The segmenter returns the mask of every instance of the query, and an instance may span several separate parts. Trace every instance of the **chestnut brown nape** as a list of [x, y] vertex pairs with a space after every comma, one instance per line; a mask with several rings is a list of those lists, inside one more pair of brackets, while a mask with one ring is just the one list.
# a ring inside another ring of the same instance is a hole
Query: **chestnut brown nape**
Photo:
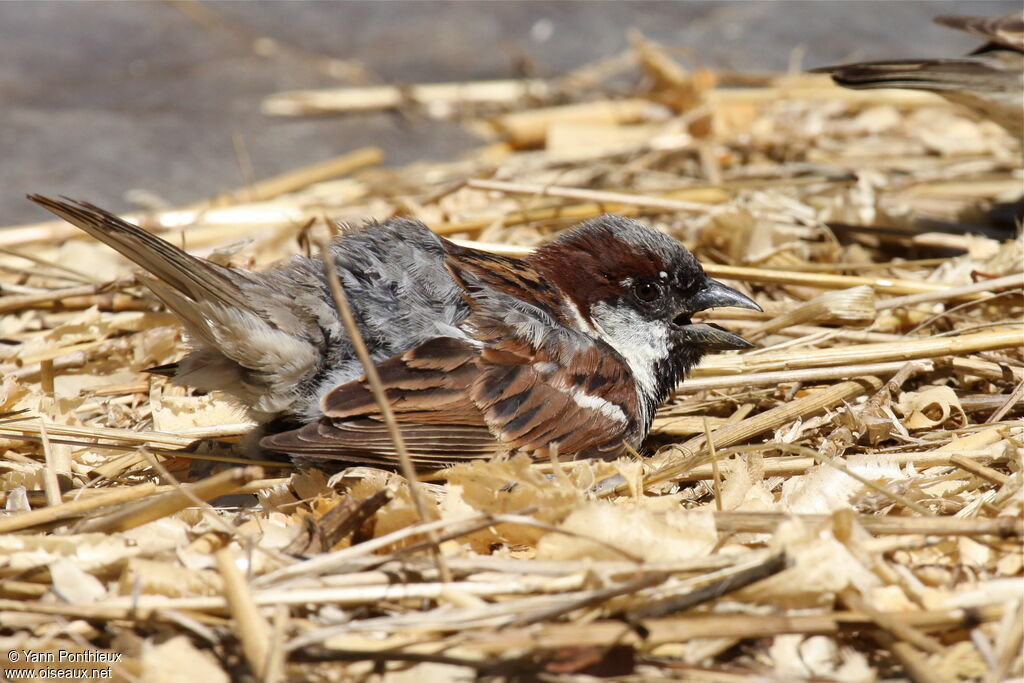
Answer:
[[606, 215], [582, 224], [543, 246], [527, 258], [530, 263], [570, 296], [582, 315], [586, 316], [591, 306], [623, 294], [622, 281], [667, 277], [683, 288], [704, 278], [703, 270], [690, 252], [672, 237], [627, 218]]

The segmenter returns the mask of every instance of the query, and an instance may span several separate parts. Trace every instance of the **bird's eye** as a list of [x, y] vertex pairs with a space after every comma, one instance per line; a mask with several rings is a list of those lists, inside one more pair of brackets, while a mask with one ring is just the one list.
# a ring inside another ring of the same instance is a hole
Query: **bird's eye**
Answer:
[[658, 298], [660, 294], [660, 287], [655, 283], [647, 281], [641, 281], [634, 286], [634, 293], [639, 300], [646, 302], [651, 302]]

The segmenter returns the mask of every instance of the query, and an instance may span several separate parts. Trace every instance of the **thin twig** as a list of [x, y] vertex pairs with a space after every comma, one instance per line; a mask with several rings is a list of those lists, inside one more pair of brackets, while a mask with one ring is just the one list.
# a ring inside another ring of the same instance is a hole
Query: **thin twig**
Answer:
[[[110, 514], [85, 520], [74, 529], [75, 533], [124, 531], [172, 514], [191, 505], [206, 507], [208, 500], [235, 492], [245, 484], [263, 477], [263, 471], [260, 467], [233, 468], [194, 483], [185, 485], [179, 484], [151, 454], [144, 452], [153, 467], [158, 470], [175, 485], [174, 490], [124, 508]], [[214, 524], [219, 524], [222, 530], [232, 536], [237, 535], [237, 531], [216, 516], [211, 516]]]
[[1010, 477], [991, 468], [985, 466], [966, 456], [961, 454], [950, 456], [950, 463], [987, 481], [1001, 486], [1009, 481]]
[[149, 496], [157, 489], [151, 481], [137, 486], [108, 489], [89, 497], [61, 503], [57, 505], [19, 513], [10, 513], [0, 517], [0, 535], [79, 516], [101, 508]]
[[613, 203], [674, 211], [683, 211], [707, 213], [713, 209], [713, 205], [654, 196], [648, 196], [609, 191], [524, 183], [516, 183], [494, 180], [473, 179], [466, 183], [470, 188], [514, 194], [557, 197], [602, 203]]
[[989, 416], [985, 423], [990, 424], [1000, 421], [1014, 406], [1024, 395], [1024, 379], [1016, 387], [1003, 404]]
[[[392, 409], [375, 364], [366, 346], [361, 333], [352, 313], [347, 296], [342, 285], [327, 243], [321, 240], [318, 245], [327, 276], [328, 283], [338, 311], [350, 340], [363, 368], [365, 377], [380, 410], [390, 438], [398, 456], [402, 472], [408, 483], [411, 498], [421, 523], [427, 523], [430, 518], [414, 465], [406, 449], [399, 424]], [[451, 581], [451, 576], [443, 557], [441, 549], [435, 545], [432, 551], [443, 581]], [[428, 539], [433, 540], [434, 531], [427, 531]]]
[[723, 508], [722, 493], [721, 494], [722, 483], [716, 451], [712, 434], [709, 422], [706, 416], [703, 419], [704, 432], [709, 453], [709, 457], [712, 470], [713, 482], [713, 490], [716, 506], [716, 510], [720, 512]]
[[940, 291], [922, 293], [883, 300], [876, 303], [876, 310], [886, 310], [892, 308], [933, 301], [944, 301], [987, 292], [993, 292], [1003, 289], [1015, 289], [1024, 287], [1024, 273], [1017, 273], [993, 279], [984, 280], [968, 285], [953, 287]]

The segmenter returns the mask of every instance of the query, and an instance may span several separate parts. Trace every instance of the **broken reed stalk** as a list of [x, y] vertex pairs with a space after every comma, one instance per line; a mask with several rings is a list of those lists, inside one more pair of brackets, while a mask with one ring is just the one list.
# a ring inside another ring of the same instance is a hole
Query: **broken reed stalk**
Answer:
[[944, 301], [987, 292], [995, 292], [1005, 289], [1018, 289], [1024, 287], [1024, 273], [1016, 273], [1006, 276], [984, 280], [968, 285], [953, 287], [946, 290], [905, 296], [878, 301], [875, 305], [876, 310], [884, 310], [904, 306], [935, 301]]
[[870, 363], [924, 359], [940, 356], [965, 356], [973, 353], [1008, 348], [1018, 348], [1024, 344], [1024, 329], [1016, 330], [995, 330], [952, 337], [916, 339], [898, 343], [877, 343], [818, 349], [804, 349], [768, 352], [758, 355], [717, 355], [706, 358], [694, 372], [695, 376], [739, 374], [746, 372], [764, 372], [841, 365], [852, 362]]
[[[165, 446], [184, 448], [194, 444], [197, 439], [205, 438], [205, 431], [197, 435], [181, 435], [172, 433], [155, 431], [140, 431], [107, 427], [64, 425], [45, 423], [45, 428], [49, 435], [94, 439], [109, 439], [134, 444], [159, 444]], [[25, 417], [15, 421], [0, 422], [0, 430], [25, 434], [40, 434], [41, 422], [36, 422], [37, 418]], [[80, 443], [76, 445], [100, 448], [117, 447], [105, 444]], [[181, 457], [189, 457], [194, 454], [183, 453]]]
[[[716, 429], [728, 423], [727, 418], [710, 418], [705, 415], [669, 415], [659, 414], [655, 419], [651, 428], [652, 433], [687, 436], [695, 434], [703, 433], [705, 421], [711, 428]], [[639, 462], [643, 460], [638, 457]]]
[[181, 485], [168, 492], [123, 508], [107, 515], [86, 519], [75, 527], [73, 533], [103, 532], [108, 533], [128, 530], [170, 515], [195, 504], [199, 501], [205, 502], [218, 497], [236, 492], [250, 482], [263, 478], [264, 473], [261, 467], [251, 466], [242, 468], [233, 468], [194, 483]]
[[641, 599], [641, 603], [628, 609], [626, 617], [633, 624], [645, 619], [665, 617], [671, 614], [685, 611], [702, 604], [715, 600], [782, 571], [787, 568], [787, 558], [785, 553], [776, 553], [764, 559], [746, 563], [739, 563], [734, 566], [683, 581], [681, 585], [673, 586], [674, 595], [660, 596], [652, 600]]
[[[570, 75], [557, 80], [529, 79], [513, 79], [397, 85], [378, 85], [284, 91], [272, 94], [263, 100], [261, 108], [266, 115], [287, 117], [366, 112], [397, 108], [409, 105], [430, 106], [501, 105], [511, 106], [526, 100], [550, 97], [559, 86], [575, 89], [594, 85], [592, 76], [583, 79]], [[901, 106], [943, 105], [945, 101], [927, 92], [900, 90], [876, 90], [854, 91], [838, 87], [827, 77], [818, 76], [765, 74], [761, 79], [764, 87], [731, 87], [706, 90], [704, 94], [714, 105], [733, 106], [785, 99], [816, 99], [839, 100], [865, 104], [887, 104]], [[554, 116], [558, 118], [563, 107], [547, 107], [527, 111], [540, 113], [534, 119], [547, 120]], [[632, 65], [636, 53], [630, 50], [628, 55], [609, 61], [618, 71], [626, 64]], [[590, 108], [622, 105], [622, 101], [604, 101], [590, 104]], [[639, 100], [649, 107], [650, 100]], [[570, 120], [579, 120], [579, 116], [569, 116]], [[751, 81], [744, 76], [741, 81]]]
[[383, 152], [380, 148], [371, 146], [357, 149], [337, 157], [281, 174], [223, 194], [217, 195], [208, 200], [197, 203], [187, 208], [198, 208], [230, 205], [245, 202], [253, 202], [266, 201], [307, 187], [314, 184], [347, 175], [359, 169], [378, 165], [384, 158]]
[[592, 609], [615, 598], [628, 595], [632, 595], [644, 589], [660, 585], [669, 577], [665, 574], [658, 571], [653, 573], [644, 574], [618, 585], [614, 585], [584, 593], [578, 599], [566, 601], [542, 609], [515, 620], [511, 625], [518, 626], [524, 626], [558, 618], [580, 609]]
[[[716, 446], [720, 448], [729, 447], [798, 419], [817, 414], [840, 402], [880, 388], [882, 383], [874, 377], [864, 377], [858, 380], [842, 382], [736, 423], [722, 427], [713, 432]], [[700, 436], [691, 439], [683, 444], [671, 446], [650, 459], [652, 471], [644, 477], [644, 485], [648, 486], [678, 478], [704, 462], [705, 437]], [[628, 484], [623, 482], [598, 492], [600, 497], [625, 494], [628, 490]]]
[[[0, 376], [10, 376], [26, 383], [42, 378], [42, 361], [31, 363], [18, 367], [16, 363], [6, 363], [0, 366]], [[49, 359], [53, 362], [53, 372], [59, 373], [65, 370], [79, 368], [86, 364], [88, 357], [84, 351], [78, 350]]]
[[102, 508], [135, 500], [149, 496], [156, 490], [156, 485], [150, 481], [136, 486], [122, 487], [106, 490], [88, 497], [30, 511], [8, 513], [0, 517], [0, 534], [15, 532], [36, 526], [45, 525], [83, 515]]
[[[340, 316], [350, 340], [363, 368], [365, 378], [379, 407], [389, 435], [398, 456], [402, 472], [408, 484], [411, 498], [421, 523], [427, 523], [430, 518], [414, 465], [406, 449], [399, 424], [392, 409], [375, 364], [366, 346], [351, 310], [348, 299], [341, 282], [327, 243], [321, 240], [318, 245], [330, 289]], [[427, 532], [429, 540], [434, 542], [432, 552], [443, 580], [448, 581], [451, 577], [444, 560], [442, 552], [432, 532]]]
[[231, 614], [235, 630], [241, 642], [243, 653], [251, 671], [260, 681], [265, 678], [269, 662], [270, 646], [270, 627], [260, 613], [254, 600], [245, 577], [239, 568], [237, 555], [232, 549], [226, 548], [216, 553], [216, 563], [224, 582], [224, 596]]
[[998, 408], [986, 419], [986, 423], [989, 424], [1000, 421], [1013, 406], [1024, 397], [1024, 379], [1018, 384], [1012, 393], [1008, 396], [1003, 404]]
[[[295, 465], [290, 462], [267, 461], [248, 458], [217, 455], [205, 455], [176, 450], [151, 447], [147, 447], [146, 452], [167, 457], [234, 464], [246, 466], [257, 466], [267, 468], [294, 469]], [[51, 443], [63, 444], [76, 447], [102, 450], [129, 451], [139, 455], [140, 450], [138, 445], [112, 444], [101, 444], [68, 439], [58, 439], [50, 438]], [[124, 463], [119, 460], [110, 460], [91, 471], [95, 476], [104, 477], [119, 474], [144, 459], [140, 456]], [[41, 437], [22, 435], [8, 437], [29, 442], [41, 442]], [[0, 428], [0, 436], [4, 435]]]
[[[861, 286], [868, 286], [877, 292], [888, 294], [912, 294], [938, 292], [952, 289], [949, 285], [938, 283], [892, 278], [874, 278], [870, 277], [774, 270], [739, 266], [732, 266], [708, 263], [704, 265], [704, 270], [713, 277], [768, 284], [802, 286], [821, 289], [845, 289]], [[960, 298], [976, 298], [977, 294], [963, 294]]]
[[[663, 212], [662, 209], [650, 208], [636, 204], [635, 195], [629, 195], [634, 203], [626, 204], [615, 202], [593, 202], [546, 207], [501, 213], [476, 218], [438, 222], [427, 222], [430, 229], [440, 235], [464, 232], [478, 232], [492, 225], [512, 226], [539, 221], [560, 220], [582, 220], [610, 213], [633, 217], [646, 214]], [[725, 203], [729, 198], [729, 193], [717, 188], [695, 188], [672, 191], [671, 198], [685, 201], [712, 204]]]
[[[233, 238], [250, 237], [254, 231], [285, 228], [304, 224], [311, 218], [320, 218], [319, 214], [311, 215], [299, 207], [282, 202], [269, 204], [257, 202], [222, 207], [204, 208], [180, 208], [154, 213], [139, 213], [125, 214], [120, 217], [155, 233], [188, 228], [188, 248], [212, 243], [223, 244]], [[61, 243], [69, 239], [91, 239], [76, 227], [62, 220], [51, 220], [38, 223], [10, 227], [0, 230], [0, 247], [40, 243]]]
[[[585, 574], [577, 573], [556, 577], [519, 576], [503, 580], [485, 581], [444, 581], [396, 583], [386, 582], [372, 585], [265, 588], [252, 591], [251, 600], [257, 606], [331, 604], [347, 607], [379, 604], [383, 602], [435, 600], [442, 598], [448, 593], [459, 592], [478, 597], [492, 597], [541, 594], [560, 595], [570, 591], [588, 590], [589, 579]], [[113, 610], [120, 608], [147, 610], [178, 609], [220, 613], [228, 606], [223, 595], [213, 595], [186, 597], [171, 597], [160, 595], [117, 596], [95, 604]], [[665, 573], [658, 572], [651, 576], [658, 582], [665, 580]]]
[[[953, 679], [947, 677], [934, 669], [929, 662], [911, 643], [901, 639], [894, 633], [884, 627], [880, 630], [871, 631], [867, 634], [881, 647], [890, 651], [900, 663], [911, 681], [915, 683], [953, 683]], [[877, 624], [881, 624], [876, 613], [873, 619]]]
[[266, 669], [262, 683], [279, 683], [286, 680], [286, 673], [285, 668], [287, 656], [285, 649], [285, 635], [288, 628], [290, 614], [288, 606], [279, 605], [275, 611]]
[[552, 125], [561, 122], [575, 124], [631, 124], [661, 116], [666, 109], [643, 97], [617, 100], [603, 100], [535, 108], [505, 114], [494, 117], [487, 122], [488, 126], [509, 144], [518, 148], [529, 148], [542, 145]]
[[[960, 462], [953, 461], [955, 456], [963, 459], [984, 458], [989, 460], [993, 458], [990, 452], [982, 450], [968, 450], [942, 451], [937, 449], [932, 451], [884, 454], [879, 457], [885, 461], [900, 465], [912, 464], [919, 469], [932, 467], [953, 465], [966, 469]], [[814, 458], [797, 456], [781, 458], [764, 458], [763, 463], [765, 477], [783, 477], [800, 476], [819, 463]], [[713, 478], [713, 471], [709, 462], [692, 468], [676, 477], [677, 481], [694, 481], [709, 480]], [[768, 443], [763, 445], [731, 448], [730, 453], [735, 454], [749, 452], [772, 450], [772, 445]], [[995, 475], [1006, 478], [1001, 473], [986, 467], [986, 475], [970, 470], [974, 473], [995, 483], [1002, 484]], [[968, 460], [976, 465], [976, 461]]]
[[96, 295], [69, 297], [40, 302], [27, 306], [22, 310], [33, 310], [62, 312], [83, 310], [95, 307], [102, 312], [153, 311], [156, 306], [151, 300], [117, 292]]
[[548, 82], [540, 79], [510, 79], [499, 80], [418, 84], [408, 86], [388, 85], [362, 86], [289, 91], [276, 93], [264, 99], [261, 108], [263, 113], [273, 116], [300, 116], [333, 113], [363, 112], [386, 109], [393, 109], [408, 105], [422, 106], [480, 104], [512, 104], [549, 95], [552, 89]]
[[[458, 558], [449, 558], [451, 569], [465, 575], [477, 573], [500, 572], [520, 573], [535, 576], [563, 576], [577, 572], [579, 568], [577, 560], [540, 560], [521, 558], [507, 558], [477, 555]], [[761, 562], [769, 556], [770, 552], [763, 550], [744, 550], [734, 554], [701, 556], [676, 560], [643, 562], [642, 566], [645, 571], [654, 571], [675, 574], [688, 574], [712, 571], [733, 566], [743, 562]], [[591, 558], [590, 565], [595, 571], [614, 579], [628, 578], [636, 573], [638, 564], [632, 561]], [[425, 562], [419, 561], [414, 566], [425, 571], [431, 569]], [[411, 563], [415, 558], [401, 559], [405, 563]]]
[[[290, 476], [281, 478], [257, 479], [241, 486], [233, 493], [257, 493], [264, 490], [287, 485], [291, 480]], [[62, 497], [63, 503], [90, 500], [105, 495], [115, 489], [91, 488], [79, 488], [64, 492]], [[30, 490], [26, 492], [28, 500], [31, 505], [46, 505], [45, 492], [38, 490]], [[145, 495], [160, 494], [177, 490], [179, 486], [169, 485], [157, 485], [151, 492]], [[0, 506], [6, 505], [11, 493], [0, 491]], [[0, 519], [5, 519], [1, 515]]]
[[128, 286], [134, 283], [134, 277], [127, 277], [104, 283], [81, 285], [29, 294], [11, 295], [0, 297], [0, 314], [5, 314], [37, 307], [43, 304], [52, 304], [71, 297], [86, 297], [108, 292]]
[[[984, 518], [881, 516], [868, 514], [857, 514], [856, 522], [871, 534], [881, 535], [967, 536], [971, 537], [1024, 538], [1024, 523], [1020, 519], [1009, 517]], [[715, 512], [715, 525], [720, 533], [740, 532], [747, 533], [773, 533], [779, 524], [792, 519], [798, 519], [813, 527], [831, 524], [832, 516], [823, 514], [796, 514], [788, 512], [760, 511], [755, 512], [737, 511]]]
[[663, 197], [638, 195], [618, 192], [535, 184], [509, 182], [485, 179], [476, 179], [467, 181], [466, 186], [474, 189], [500, 192], [508, 194], [520, 194], [543, 197], [548, 196], [596, 202], [604, 204], [611, 203], [637, 206], [668, 211], [681, 211], [707, 213], [711, 207], [708, 203], [691, 202]]
[[60, 504], [62, 500], [62, 496], [58, 478], [57, 467], [58, 465], [52, 445], [44, 428], [41, 424], [40, 438], [44, 453], [44, 468], [42, 474], [43, 482], [48, 506], [52, 507]]
[[901, 361], [820, 368], [810, 368], [802, 370], [789, 370], [691, 378], [684, 381], [676, 391], [675, 396], [683, 396], [703, 391], [742, 387], [776, 386], [786, 383], [801, 383], [818, 382], [847, 379], [870, 375], [883, 377], [897, 372], [905, 363]]
[[719, 88], [708, 91], [705, 95], [712, 105], [723, 107], [778, 101], [790, 101], [802, 99], [824, 100], [879, 105], [883, 104], [902, 107], [933, 106], [951, 106], [948, 102], [931, 92], [899, 89], [854, 90], [839, 87], [829, 80], [824, 79], [814, 83], [809, 82], [788, 84], [783, 82], [769, 87], [759, 87]]
[[995, 470], [979, 463], [965, 455], [961, 454], [950, 456], [949, 460], [950, 464], [954, 465], [989, 482], [1000, 486], [1009, 482], [1010, 477]]

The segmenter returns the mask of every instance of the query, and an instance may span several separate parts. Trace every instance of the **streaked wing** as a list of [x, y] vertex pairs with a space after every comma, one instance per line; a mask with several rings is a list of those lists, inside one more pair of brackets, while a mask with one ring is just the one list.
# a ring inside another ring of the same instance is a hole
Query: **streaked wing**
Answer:
[[559, 291], [527, 261], [460, 246], [448, 241], [445, 245], [446, 255], [446, 267], [449, 273], [465, 292], [465, 297], [472, 308], [479, 309], [481, 296], [486, 300], [492, 295], [511, 297], [518, 301], [528, 296], [530, 306], [537, 309], [535, 313], [563, 324], [573, 324], [564, 319]]
[[[639, 400], [634, 377], [622, 357], [604, 342], [560, 321], [568, 317], [562, 306], [542, 289], [539, 299], [531, 303], [500, 290], [482, 288], [469, 301], [473, 312], [468, 322], [476, 339], [482, 342], [479, 379], [473, 384], [472, 401], [483, 413], [486, 424], [501, 441], [521, 450], [541, 452], [555, 442], [561, 456], [602, 455], [621, 451], [624, 436], [638, 433]], [[473, 286], [473, 273], [463, 268], [459, 275]], [[555, 308], [557, 318], [548, 312]]]
[[[542, 454], [553, 441], [558, 443], [558, 453], [598, 455], [620, 451], [623, 434], [633, 426], [627, 415], [635, 415], [637, 398], [630, 373], [619, 357], [606, 352], [580, 333], [576, 349], [532, 347], [508, 328], [501, 334], [491, 325], [485, 333], [498, 335], [482, 348], [462, 339], [437, 338], [377, 366], [390, 404], [400, 423], [403, 440], [414, 462], [423, 467], [440, 466], [469, 459], [486, 458], [512, 448]], [[362, 378], [335, 388], [322, 399], [325, 418], [299, 429], [263, 438], [262, 445], [269, 449], [293, 454], [375, 464], [396, 464], [397, 454], [368, 385]]]
[[[473, 313], [463, 326], [472, 338], [437, 337], [377, 365], [387, 399], [399, 422], [409, 453], [420, 466], [441, 465], [467, 459], [488, 457], [502, 451], [519, 450], [541, 455], [555, 442], [561, 455], [602, 455], [621, 451], [624, 435], [637, 433], [638, 398], [632, 374], [622, 358], [603, 342], [565, 324], [558, 293], [529, 263], [446, 244], [447, 268], [462, 288]], [[261, 443], [267, 448], [295, 454], [393, 465], [398, 459], [369, 386], [362, 377], [332, 389], [322, 399], [323, 419], [297, 430], [267, 437]]]
[[[489, 457], [499, 451], [501, 447], [484, 423], [480, 412], [469, 399], [469, 391], [478, 374], [479, 349], [466, 339], [439, 337], [378, 364], [377, 369], [391, 408], [399, 421], [403, 440], [415, 463], [424, 467], [441, 466], [462, 460]], [[328, 392], [321, 401], [325, 417], [299, 429], [265, 437], [261, 442], [262, 447], [292, 454], [374, 464], [396, 464], [398, 455], [379, 411], [379, 407], [364, 377], [341, 385]]]
[[[478, 373], [479, 349], [466, 339], [439, 337], [378, 364], [377, 370], [388, 397], [391, 408], [402, 420], [457, 424], [484, 425], [479, 412], [468, 399], [468, 391]], [[361, 378], [334, 388], [325, 395], [321, 403], [324, 415], [336, 419], [348, 419], [378, 414], [379, 408], [366, 380]]]
[[483, 352], [479, 381], [474, 384], [472, 398], [483, 413], [486, 423], [501, 441], [526, 451], [542, 451], [555, 441], [561, 454], [572, 455], [593, 449], [604, 452], [620, 451], [624, 433], [632, 426], [627, 415], [635, 415], [636, 395], [632, 378], [624, 364], [617, 356], [602, 352], [592, 344], [581, 347], [565, 359], [566, 349], [530, 348], [520, 339], [509, 338]]

